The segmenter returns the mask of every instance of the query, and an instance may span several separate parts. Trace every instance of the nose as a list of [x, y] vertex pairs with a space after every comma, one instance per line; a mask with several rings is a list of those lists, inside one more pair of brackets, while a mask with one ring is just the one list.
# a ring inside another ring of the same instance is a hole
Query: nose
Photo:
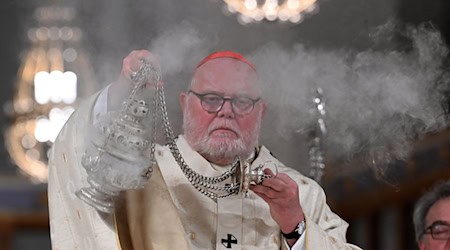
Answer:
[[231, 100], [225, 100], [221, 109], [219, 110], [218, 115], [220, 117], [225, 117], [230, 118], [234, 117], [234, 114], [231, 102]]

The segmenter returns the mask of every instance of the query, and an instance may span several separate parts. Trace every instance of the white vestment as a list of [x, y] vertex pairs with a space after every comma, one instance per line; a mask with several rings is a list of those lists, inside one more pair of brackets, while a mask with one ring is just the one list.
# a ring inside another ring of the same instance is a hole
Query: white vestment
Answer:
[[[81, 163], [81, 156], [84, 151], [84, 136], [91, 123], [91, 112], [95, 96], [76, 111], [60, 133], [53, 147], [49, 167], [49, 201], [51, 236], [53, 249], [65, 250], [70, 249], [106, 249], [110, 250], [121, 249], [282, 249], [286, 248], [278, 226], [271, 217], [269, 207], [263, 200], [250, 191], [247, 197], [233, 196], [215, 201], [198, 192], [186, 178], [167, 147], [157, 146], [155, 154], [158, 164], [144, 189], [125, 191], [121, 196], [116, 213], [112, 217], [98, 212], [75, 196], [76, 191], [88, 186], [86, 172]], [[344, 249], [360, 249], [356, 246], [346, 243], [345, 235], [348, 224], [332, 212], [326, 203], [325, 195], [321, 187], [312, 180], [278, 162], [265, 147], [261, 147], [260, 151], [253, 163], [257, 166], [267, 161], [279, 163], [279, 172], [287, 174], [298, 183], [301, 203], [305, 215], [306, 227], [305, 248], [309, 250]], [[215, 168], [199, 154], [190, 148], [182, 135], [176, 140], [180, 151], [189, 167], [205, 176], [216, 176], [222, 173], [223, 169]]]

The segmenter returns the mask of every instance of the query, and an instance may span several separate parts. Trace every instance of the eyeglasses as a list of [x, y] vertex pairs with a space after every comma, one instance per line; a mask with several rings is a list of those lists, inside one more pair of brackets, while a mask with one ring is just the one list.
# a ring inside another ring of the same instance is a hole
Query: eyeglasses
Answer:
[[203, 94], [197, 93], [191, 90], [187, 92], [196, 95], [200, 99], [202, 107], [205, 111], [212, 113], [219, 112], [223, 106], [226, 101], [230, 101], [234, 114], [243, 115], [250, 113], [253, 110], [255, 103], [259, 101], [261, 98], [254, 99], [244, 96], [239, 96], [231, 98], [227, 98], [217, 94], [211, 93], [207, 93]]
[[436, 221], [438, 222], [435, 222], [424, 230], [423, 234], [431, 234], [432, 238], [436, 240], [445, 240], [450, 239], [450, 225], [445, 223], [441, 221]]

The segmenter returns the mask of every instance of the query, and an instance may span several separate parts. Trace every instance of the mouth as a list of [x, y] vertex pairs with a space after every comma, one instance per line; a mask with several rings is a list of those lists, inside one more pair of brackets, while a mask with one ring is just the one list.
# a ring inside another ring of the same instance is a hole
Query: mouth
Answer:
[[224, 127], [220, 127], [212, 130], [210, 134], [213, 135], [217, 135], [221, 137], [238, 137], [238, 133], [232, 129], [230, 128]]

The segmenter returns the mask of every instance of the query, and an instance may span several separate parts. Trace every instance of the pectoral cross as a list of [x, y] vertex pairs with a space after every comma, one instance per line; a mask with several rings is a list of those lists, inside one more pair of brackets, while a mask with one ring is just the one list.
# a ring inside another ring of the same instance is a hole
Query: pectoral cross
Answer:
[[231, 234], [227, 234], [227, 238], [225, 239], [221, 239], [221, 242], [224, 247], [228, 248], [232, 248], [232, 244], [237, 244], [238, 242], [236, 238], [236, 237]]

